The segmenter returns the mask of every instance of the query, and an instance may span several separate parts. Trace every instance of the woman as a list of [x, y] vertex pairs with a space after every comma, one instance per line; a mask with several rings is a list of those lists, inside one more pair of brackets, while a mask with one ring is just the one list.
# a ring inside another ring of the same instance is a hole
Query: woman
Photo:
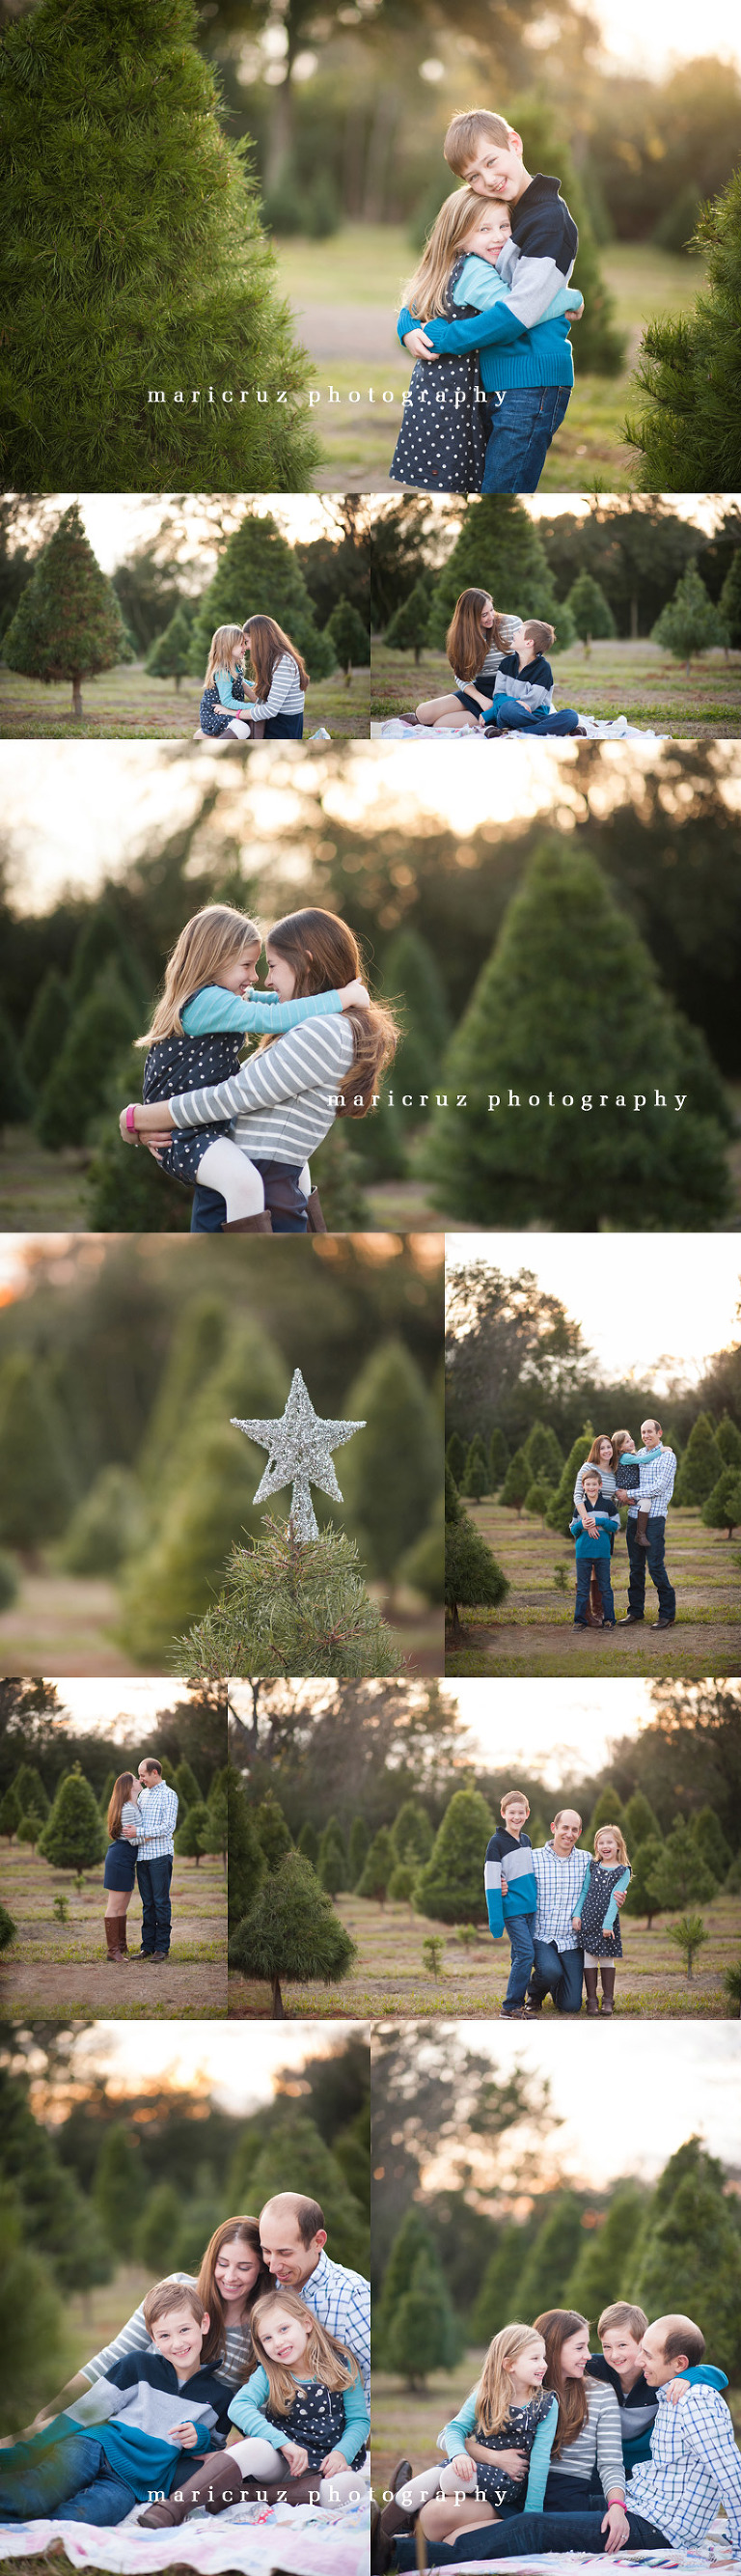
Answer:
[[[266, 1039], [230, 1080], [165, 1101], [136, 1104], [130, 1113], [136, 1133], [155, 1148], [168, 1142], [173, 1128], [197, 1127], [227, 1116], [231, 1135], [261, 1172], [273, 1233], [306, 1233], [313, 1215], [313, 1230], [324, 1230], [323, 1219], [309, 1205], [306, 1165], [338, 1117], [363, 1118], [371, 1108], [385, 1066], [393, 1059], [400, 1032], [387, 1007], [371, 1002], [369, 1007], [306, 1023], [277, 1040]], [[361, 976], [360, 952], [354, 934], [340, 918], [318, 907], [307, 907], [275, 924], [266, 941], [267, 983], [282, 1002], [330, 990]], [[197, 1187], [194, 1199], [192, 1231], [221, 1230], [224, 1201]], [[119, 1124], [124, 1141], [135, 1141], [125, 1110]]]
[[[242, 2384], [252, 2366], [250, 2316], [258, 2298], [273, 2286], [262, 2260], [258, 2219], [251, 2215], [239, 2215], [222, 2222], [213, 2233], [203, 2257], [197, 2280], [189, 2273], [179, 2271], [167, 2276], [196, 2285], [211, 2318], [210, 2328], [202, 2349], [202, 2360], [216, 2366], [232, 2392]], [[113, 2363], [150, 2344], [141, 2304], [109, 2345], [101, 2350], [41, 2412], [29, 2429], [29, 2435], [80, 2397], [87, 2386], [104, 2376]]]
[[305, 693], [310, 679], [300, 651], [272, 617], [259, 614], [246, 620], [242, 632], [252, 665], [255, 685], [248, 712], [250, 717], [264, 725], [264, 739], [300, 739], [303, 735]]
[[465, 729], [477, 728], [481, 715], [489, 712], [495, 691], [496, 675], [521, 623], [519, 618], [505, 616], [495, 610], [491, 595], [480, 589], [472, 588], [459, 595], [446, 636], [446, 652], [455, 682], [455, 691], [422, 703], [416, 709], [415, 722], [429, 728], [459, 726]]
[[107, 1892], [105, 1923], [108, 1962], [119, 1963], [121, 1959], [129, 1957], [126, 1920], [128, 1908], [135, 1883], [139, 1820], [139, 1783], [129, 1771], [116, 1779], [107, 1812], [107, 1828], [110, 1839], [104, 1867], [104, 1885]]
[[[632, 1436], [626, 1431], [619, 1431], [611, 1437], [599, 1434], [593, 1441], [587, 1457], [578, 1470], [574, 1490], [574, 1509], [586, 1527], [589, 1516], [588, 1507], [584, 1499], [583, 1480], [586, 1469], [591, 1465], [598, 1468], [602, 1481], [602, 1497], [608, 1510], [613, 1511], [617, 1477], [616, 1471], [622, 1447], [633, 1448]], [[587, 1625], [601, 1627], [603, 1623], [603, 1605], [594, 1567], [591, 1578]], [[614, 1546], [614, 1533], [610, 1533], [610, 1552], [612, 1557]]]

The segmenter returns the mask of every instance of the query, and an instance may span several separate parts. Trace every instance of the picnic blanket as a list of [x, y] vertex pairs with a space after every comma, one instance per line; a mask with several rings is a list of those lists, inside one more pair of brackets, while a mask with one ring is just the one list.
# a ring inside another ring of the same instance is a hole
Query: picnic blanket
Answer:
[[[371, 725], [371, 736], [387, 740], [397, 739], [414, 740], [429, 745], [431, 739], [448, 741], [452, 739], [482, 744], [492, 740], [476, 727], [462, 728], [454, 726], [409, 726], [402, 718], [389, 718]], [[671, 739], [670, 735], [657, 733], [653, 729], [631, 726], [624, 715], [611, 720], [600, 720], [581, 714], [579, 720], [589, 739], [635, 739], [654, 746]], [[502, 738], [508, 742], [534, 739], [538, 742], [550, 740], [573, 741], [573, 735], [555, 737], [531, 736], [507, 732]]]
[[112, 2576], [150, 2576], [150, 2572], [186, 2566], [200, 2572], [200, 2576], [225, 2576], [226, 2571], [237, 2570], [244, 2576], [318, 2576], [369, 2576], [369, 2510], [367, 2502], [338, 2512], [309, 2506], [232, 2506], [217, 2516], [196, 2512], [175, 2530], [143, 2531], [133, 2514], [116, 2526], [101, 2529], [80, 2522], [42, 2519], [0, 2527], [0, 2563], [40, 2555], [60, 2542], [72, 2567], [105, 2569]]

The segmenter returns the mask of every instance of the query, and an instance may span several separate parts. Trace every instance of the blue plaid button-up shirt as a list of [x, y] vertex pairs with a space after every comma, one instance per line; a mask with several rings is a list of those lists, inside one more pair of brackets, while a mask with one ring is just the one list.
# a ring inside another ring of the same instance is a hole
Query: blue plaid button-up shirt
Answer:
[[141, 1821], [138, 1844], [138, 1859], [145, 1861], [164, 1856], [174, 1856], [174, 1834], [178, 1811], [178, 1794], [167, 1785], [163, 1778], [154, 1788], [143, 1790], [139, 1802], [139, 1814]]
[[332, 2260], [323, 2248], [316, 2268], [301, 2285], [301, 2295], [324, 2327], [348, 2346], [358, 2362], [366, 2399], [370, 2390], [370, 2285], [366, 2279], [351, 2269]]
[[673, 2545], [679, 2548], [695, 2548], [706, 2538], [721, 2501], [725, 2506], [728, 2519], [727, 2537], [735, 2555], [741, 2555], [741, 2454], [736, 2444], [729, 2407], [715, 2390], [705, 2385], [691, 2385], [676, 2407], [667, 2401], [665, 2388], [659, 2389], [659, 2404], [652, 2437], [651, 2460], [639, 2464], [633, 2471], [627, 2493], [627, 2510], [635, 2509], [660, 2530]]

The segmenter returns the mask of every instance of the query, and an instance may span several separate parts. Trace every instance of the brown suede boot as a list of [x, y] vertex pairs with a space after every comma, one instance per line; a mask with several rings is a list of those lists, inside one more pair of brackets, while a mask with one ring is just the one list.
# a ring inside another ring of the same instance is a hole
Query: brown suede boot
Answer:
[[126, 1915], [116, 1918], [118, 1930], [118, 1946], [119, 1958], [128, 1960], [130, 1956], [127, 1940], [127, 1926]]
[[612, 2017], [614, 2008], [614, 1996], [616, 1969], [614, 1964], [610, 1964], [603, 1961], [601, 1965], [602, 1997], [602, 2017]]
[[585, 1967], [584, 1974], [584, 1979], [586, 1995], [586, 2009], [587, 2017], [594, 2017], [599, 2013], [598, 1994], [598, 1969]]
[[219, 2512], [229, 2504], [240, 2502], [244, 2486], [241, 2471], [229, 2450], [225, 2449], [206, 2456], [192, 2476], [178, 2485], [176, 2492], [163, 2502], [154, 2504], [138, 2517], [138, 2522], [146, 2528], [166, 2528], [182, 2523], [190, 2511], [200, 2503], [206, 2511]]
[[107, 1947], [107, 1957], [108, 1963], [119, 1964], [119, 1926], [120, 1918], [106, 1915], [104, 1918]]
[[[308, 2470], [300, 2476], [292, 2478], [288, 2476], [269, 2481], [246, 2477], [242, 2482], [242, 2501], [257, 2501], [272, 2505], [282, 2498], [291, 2505], [318, 2501], [321, 2482], [321, 2470]], [[206, 2510], [214, 2512], [221, 2509], [216, 2505], [206, 2505]]]
[[271, 1214], [267, 1209], [253, 1216], [225, 1223], [222, 1230], [226, 1232], [238, 1231], [243, 1232], [268, 1233], [272, 1234], [273, 1230]]
[[306, 1199], [306, 1206], [308, 1222], [308, 1230], [313, 1233], [324, 1233], [328, 1231], [321, 1206], [319, 1191], [315, 1186]]

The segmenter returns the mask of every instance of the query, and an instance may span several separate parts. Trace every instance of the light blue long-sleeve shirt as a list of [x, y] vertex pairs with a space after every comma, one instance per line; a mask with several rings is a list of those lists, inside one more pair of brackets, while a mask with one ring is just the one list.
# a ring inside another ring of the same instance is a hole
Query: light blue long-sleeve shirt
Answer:
[[[554, 2395], [547, 2414], [538, 2426], [530, 2456], [527, 2489], [523, 2511], [541, 2511], [558, 2419], [558, 2405]], [[475, 2434], [477, 2404], [479, 2389], [477, 2384], [458, 2410], [457, 2416], [446, 2424], [438, 2438], [437, 2447], [445, 2451], [450, 2461], [464, 2451], [467, 2437]]]
[[[246, 2436], [267, 2440], [279, 2452], [284, 2441], [292, 2438], [287, 2426], [282, 2430], [271, 2422], [262, 2411], [270, 2390], [266, 2372], [260, 2365], [232, 2400], [228, 2408], [229, 2416]], [[344, 2430], [334, 2447], [342, 2452], [349, 2467], [366, 2444], [370, 2430], [370, 2421], [360, 2374], [342, 2393], [345, 2421]], [[304, 2384], [310, 2384], [310, 2374], [297, 2379], [297, 2388]]]
[[221, 1030], [233, 1030], [259, 1034], [281, 1034], [309, 1019], [340, 1013], [343, 1007], [337, 989], [282, 1003], [275, 994], [263, 990], [242, 995], [234, 994], [219, 985], [209, 985], [202, 988], [184, 1004], [181, 1016], [184, 1030], [189, 1037]]

